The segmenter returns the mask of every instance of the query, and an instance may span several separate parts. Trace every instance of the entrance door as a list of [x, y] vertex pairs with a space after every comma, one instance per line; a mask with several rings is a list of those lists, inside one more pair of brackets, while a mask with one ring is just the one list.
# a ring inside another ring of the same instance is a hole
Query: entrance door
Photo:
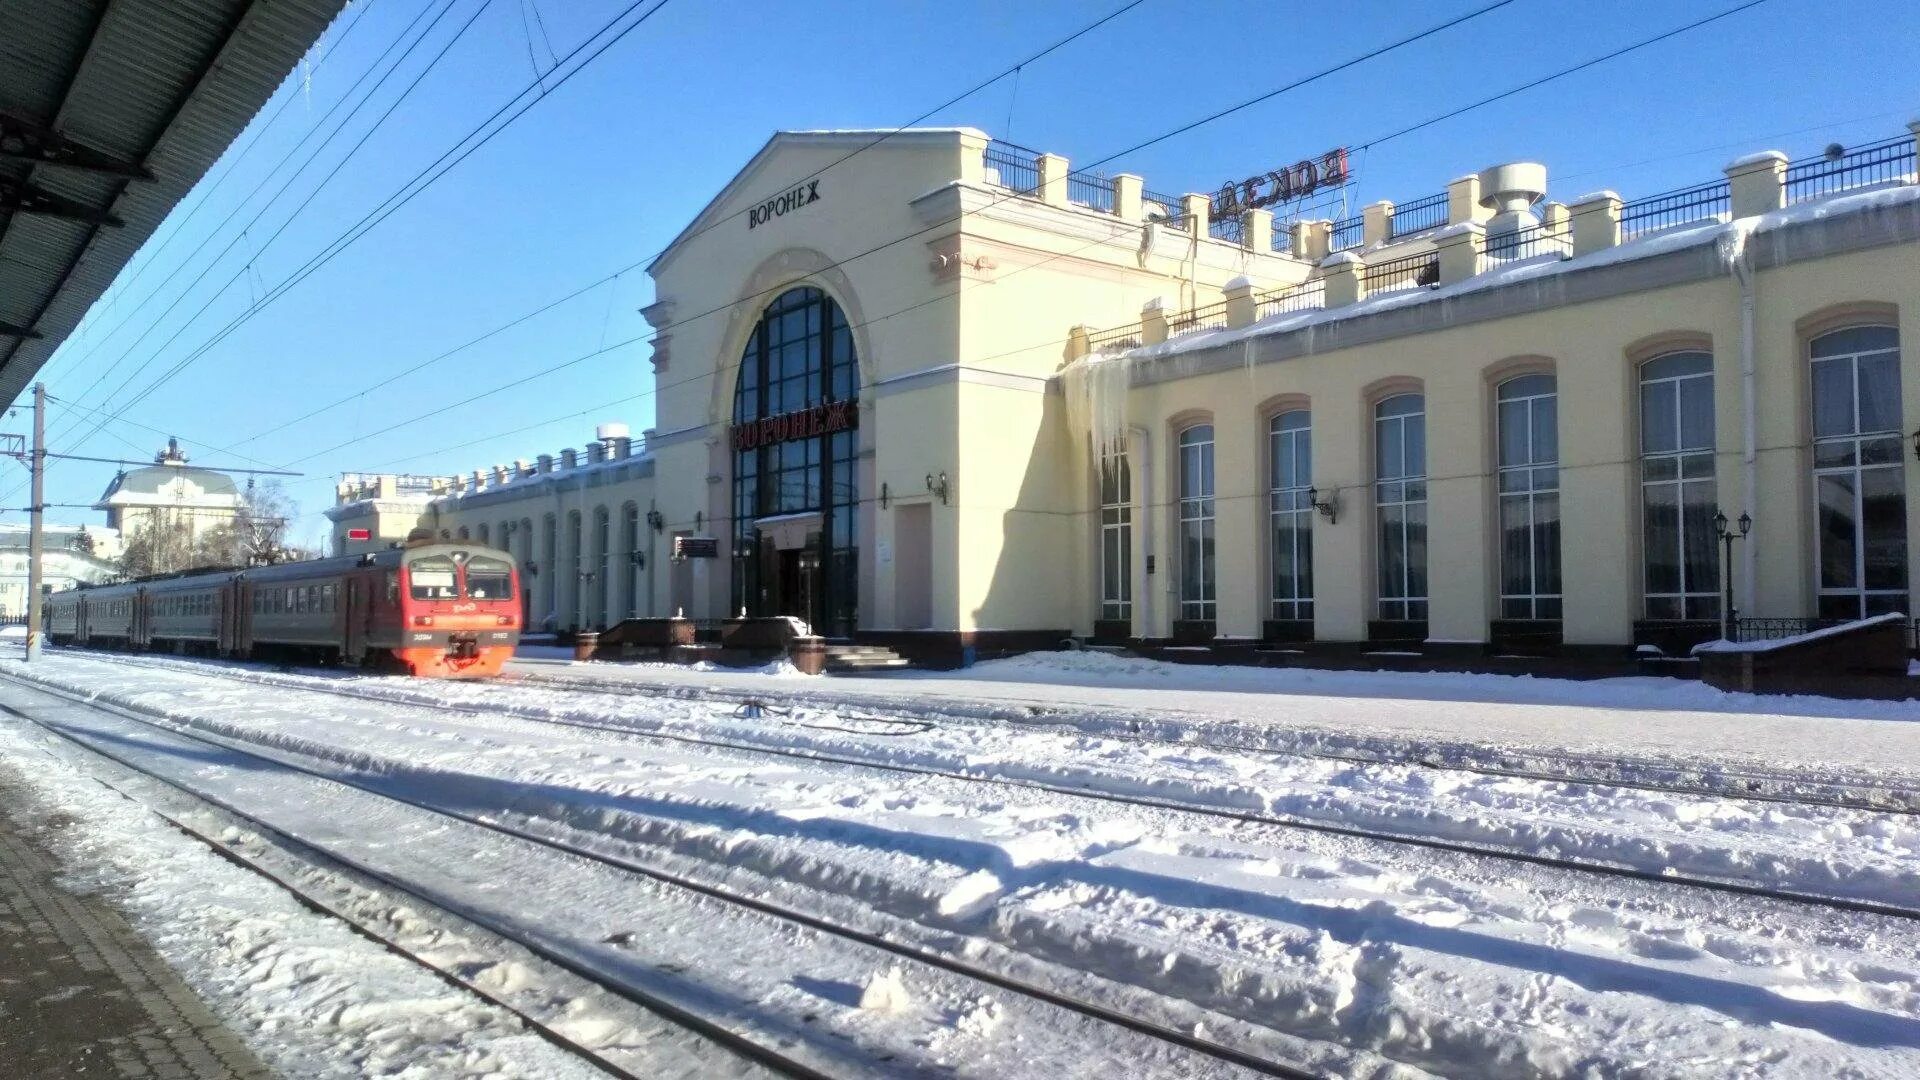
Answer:
[[817, 603], [821, 595], [820, 580], [820, 558], [816, 548], [808, 547], [777, 552], [777, 571], [775, 577], [775, 614], [800, 618], [812, 626], [819, 623]]
[[348, 579], [346, 591], [345, 628], [345, 658], [350, 662], [359, 662], [366, 649], [366, 629], [370, 616], [365, 579], [359, 575]]

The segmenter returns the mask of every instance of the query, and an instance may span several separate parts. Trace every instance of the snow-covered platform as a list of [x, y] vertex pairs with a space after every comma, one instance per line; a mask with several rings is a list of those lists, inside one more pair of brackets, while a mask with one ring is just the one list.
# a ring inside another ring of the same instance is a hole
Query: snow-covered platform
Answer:
[[576, 664], [530, 655], [509, 665], [509, 673], [534, 678], [615, 681], [686, 694], [709, 690], [827, 704], [839, 702], [871, 708], [1027, 714], [1056, 721], [1158, 725], [1163, 734], [1206, 738], [1224, 725], [1263, 736], [1268, 747], [1341, 751], [1439, 764], [1569, 762], [1618, 763], [1624, 769], [1738, 771], [1920, 790], [1920, 703], [1729, 693], [1696, 682], [1648, 677], [1583, 681], [1453, 673], [1354, 672], [1197, 666], [1086, 652], [1052, 652], [988, 661], [958, 672], [908, 672], [860, 679], [812, 678], [788, 671], [697, 670], [670, 665]]

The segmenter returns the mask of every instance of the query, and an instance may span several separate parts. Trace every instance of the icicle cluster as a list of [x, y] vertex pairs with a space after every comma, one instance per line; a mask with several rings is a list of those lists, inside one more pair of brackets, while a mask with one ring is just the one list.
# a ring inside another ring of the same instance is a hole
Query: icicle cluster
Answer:
[[1130, 380], [1131, 361], [1127, 353], [1108, 355], [1092, 354], [1072, 362], [1061, 373], [1069, 423], [1074, 431], [1088, 433], [1096, 457], [1124, 452], [1127, 436], [1127, 397]]

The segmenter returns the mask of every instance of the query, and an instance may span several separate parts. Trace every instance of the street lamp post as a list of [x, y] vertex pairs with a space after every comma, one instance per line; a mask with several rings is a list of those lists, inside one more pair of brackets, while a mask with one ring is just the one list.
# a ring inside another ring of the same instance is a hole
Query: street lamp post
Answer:
[[1722, 511], [1717, 510], [1713, 520], [1717, 535], [1723, 546], [1722, 576], [1723, 584], [1723, 599], [1721, 611], [1721, 636], [1723, 640], [1732, 640], [1737, 622], [1737, 610], [1734, 606], [1734, 599], [1732, 579], [1732, 546], [1735, 539], [1744, 539], [1751, 530], [1752, 520], [1749, 514], [1743, 512], [1737, 521], [1737, 531], [1729, 528], [1729, 520]]

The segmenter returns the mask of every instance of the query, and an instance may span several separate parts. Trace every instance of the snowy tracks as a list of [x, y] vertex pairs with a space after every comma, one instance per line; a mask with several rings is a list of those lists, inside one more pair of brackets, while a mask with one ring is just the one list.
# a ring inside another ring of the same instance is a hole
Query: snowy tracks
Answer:
[[[1445, 836], [1462, 827], [1505, 831], [1504, 844], [1575, 844], [1654, 863], [1687, 845], [1698, 865], [1714, 850], [1747, 873], [1807, 874], [1800, 860], [1826, 849], [1832, 880], [1893, 882], [1912, 862], [1911, 818], [1819, 807], [1678, 798], [1425, 769], [1292, 760], [980, 724], [931, 727], [805, 711], [751, 720], [712, 706], [512, 687], [293, 677], [145, 660], [108, 663], [57, 655], [35, 670], [211, 739], [615, 863], [742, 895], [1169, 1028], [1330, 1075], [1390, 1075], [1396, 1067], [1455, 1075], [1920, 1075], [1920, 924], [1811, 902], [1787, 902], [1311, 830], [1249, 819], [1281, 809], [1382, 815], [1402, 831]], [[383, 697], [383, 703], [287, 692], [293, 686]], [[1000, 1072], [1076, 1071], [1044, 1056]], [[1144, 1059], [1126, 1072], [1186, 1074], [1163, 1059]], [[911, 968], [901, 978], [908, 1001], [927, 1000]], [[985, 1023], [977, 1011], [948, 1022], [957, 1031]], [[897, 999], [884, 979], [873, 996]]]
[[[1196, 1034], [1041, 988], [766, 901], [532, 833], [449, 790], [416, 800], [380, 787], [380, 769], [315, 769], [286, 747], [254, 746], [50, 688], [27, 691], [16, 683], [4, 692], [14, 715], [217, 808], [161, 812], [366, 931], [517, 1012], [547, 1035], [617, 1073], [639, 1076], [1167, 1075], [1208, 1077], [1309, 1075]], [[299, 852], [330, 864], [349, 881], [324, 897], [311, 869], [288, 868]]]

